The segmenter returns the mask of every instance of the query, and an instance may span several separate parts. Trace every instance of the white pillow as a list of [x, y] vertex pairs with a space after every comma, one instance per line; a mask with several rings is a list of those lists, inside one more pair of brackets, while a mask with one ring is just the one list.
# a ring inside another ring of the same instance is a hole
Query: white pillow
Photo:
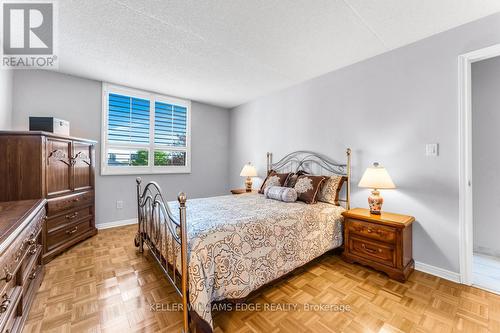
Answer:
[[273, 186], [269, 186], [271, 187], [266, 187], [264, 190], [264, 195], [268, 198], [285, 202], [295, 202], [297, 199], [297, 193], [295, 189], [293, 188], [287, 187]]

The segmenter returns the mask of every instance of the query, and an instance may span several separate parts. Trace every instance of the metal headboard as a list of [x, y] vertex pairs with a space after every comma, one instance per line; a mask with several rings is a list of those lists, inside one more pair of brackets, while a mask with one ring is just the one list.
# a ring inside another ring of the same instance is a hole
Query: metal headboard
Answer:
[[[350, 182], [351, 178], [351, 148], [346, 148], [346, 164], [339, 163], [322, 154], [310, 151], [296, 151], [288, 154], [274, 164], [272, 160], [273, 154], [269, 152], [267, 154], [267, 174], [272, 170], [281, 171], [296, 172], [300, 170], [308, 171], [309, 173], [325, 175], [327, 173], [334, 174], [346, 177], [346, 184], [345, 199], [339, 199], [340, 202], [344, 202], [346, 209], [350, 209], [350, 194], [351, 186]], [[319, 167], [319, 171], [315, 172], [311, 169], [314, 167]]]

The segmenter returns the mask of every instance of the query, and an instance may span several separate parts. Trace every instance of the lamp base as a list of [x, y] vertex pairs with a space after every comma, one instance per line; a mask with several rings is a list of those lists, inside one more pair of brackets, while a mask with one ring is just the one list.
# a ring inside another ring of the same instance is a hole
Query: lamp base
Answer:
[[376, 189], [375, 189], [370, 193], [372, 194], [368, 197], [368, 201], [370, 209], [370, 213], [372, 214], [379, 215], [381, 214], [381, 209], [384, 201], [382, 196], [380, 196], [380, 192]]
[[246, 190], [246, 192], [251, 192], [252, 190], [252, 179], [249, 177], [248, 176], [245, 182]]

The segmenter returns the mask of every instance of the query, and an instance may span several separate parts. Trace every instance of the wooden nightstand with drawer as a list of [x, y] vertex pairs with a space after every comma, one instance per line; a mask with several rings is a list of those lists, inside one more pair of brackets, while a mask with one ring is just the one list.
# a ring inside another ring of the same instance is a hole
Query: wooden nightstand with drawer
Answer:
[[383, 212], [379, 215], [370, 214], [368, 209], [356, 208], [344, 212], [344, 251], [342, 256], [345, 261], [352, 263], [359, 263], [384, 272], [390, 277], [401, 282], [405, 281], [414, 269], [414, 261], [412, 255], [412, 224], [415, 219], [411, 216]]

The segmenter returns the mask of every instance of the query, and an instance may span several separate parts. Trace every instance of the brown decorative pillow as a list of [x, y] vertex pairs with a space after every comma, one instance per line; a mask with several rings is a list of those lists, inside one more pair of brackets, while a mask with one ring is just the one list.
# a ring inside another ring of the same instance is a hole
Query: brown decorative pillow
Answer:
[[294, 187], [298, 195], [298, 200], [305, 202], [309, 204], [317, 203], [317, 195], [322, 185], [326, 178], [327, 177], [321, 176], [302, 175], [298, 177]]
[[277, 173], [276, 171], [272, 170], [271, 170], [267, 176], [261, 187], [259, 191], [259, 193], [263, 194], [266, 187], [273, 186], [284, 186], [285, 183], [290, 174], [291, 173]]
[[295, 173], [291, 173], [287, 179], [285, 186], [293, 188], [299, 176], [302, 175], [308, 174], [308, 173], [302, 170], [300, 170]]
[[347, 178], [344, 176], [334, 175], [329, 177], [325, 180], [321, 189], [318, 194], [318, 201], [320, 201], [337, 205], [339, 204], [339, 194], [341, 189], [344, 182]]

